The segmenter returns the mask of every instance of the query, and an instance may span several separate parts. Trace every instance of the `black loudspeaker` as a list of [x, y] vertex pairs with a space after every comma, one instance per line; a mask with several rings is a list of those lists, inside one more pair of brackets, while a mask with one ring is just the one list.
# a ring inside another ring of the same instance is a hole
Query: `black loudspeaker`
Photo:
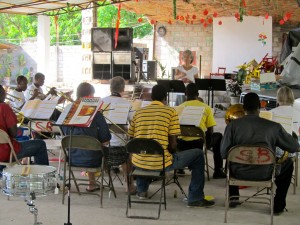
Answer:
[[145, 76], [147, 79], [148, 80], [156, 80], [157, 78], [157, 62], [154, 60], [144, 60], [143, 63], [142, 71]]
[[134, 66], [132, 66], [134, 60], [134, 56], [133, 52], [129, 51], [122, 51], [124, 52], [118, 51], [114, 51], [112, 52], [113, 60], [113, 66], [112, 71], [113, 77], [117, 76], [121, 76], [126, 80], [132, 79], [131, 78], [131, 74], [134, 74]]
[[112, 60], [112, 56], [111, 52], [94, 52], [93, 55], [93, 79], [97, 79], [106, 80], [111, 79], [111, 74], [112, 74], [111, 70], [112, 70], [111, 62]]
[[115, 48], [115, 37], [116, 29], [114, 28], [92, 28], [91, 39], [91, 47], [93, 52], [101, 52], [122, 51], [132, 51], [133, 35], [133, 29], [131, 28], [119, 28], [119, 34], [118, 39], [117, 48]]
[[92, 28], [91, 39], [91, 48], [93, 52], [111, 52], [112, 50], [112, 37], [113, 29], [111, 28]]
[[115, 49], [115, 36], [116, 30], [117, 29], [113, 28], [112, 39], [112, 50], [115, 51], [132, 51], [133, 37], [133, 28], [119, 28], [119, 33], [117, 46]]

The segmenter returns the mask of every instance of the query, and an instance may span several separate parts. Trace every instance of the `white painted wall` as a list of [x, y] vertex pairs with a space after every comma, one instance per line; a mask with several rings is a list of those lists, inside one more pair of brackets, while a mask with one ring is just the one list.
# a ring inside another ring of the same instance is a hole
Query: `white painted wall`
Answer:
[[[212, 71], [217, 72], [218, 67], [226, 67], [226, 72], [230, 73], [239, 69], [235, 67], [247, 62], [246, 63], [254, 59], [259, 63], [267, 53], [272, 57], [272, 19], [270, 16], [267, 20], [262, 17], [251, 17], [245, 16], [243, 22], [237, 22], [235, 17], [219, 17], [213, 21], [213, 58]], [[260, 32], [267, 35], [266, 44], [264, 47], [259, 40], [258, 42]], [[222, 25], [218, 25], [218, 21], [222, 21]]]

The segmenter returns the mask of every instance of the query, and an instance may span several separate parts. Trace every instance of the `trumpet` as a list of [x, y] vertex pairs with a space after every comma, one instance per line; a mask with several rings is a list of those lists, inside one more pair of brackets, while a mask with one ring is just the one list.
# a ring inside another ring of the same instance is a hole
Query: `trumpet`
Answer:
[[[39, 92], [38, 93], [38, 98], [43, 99], [45, 96], [43, 93]], [[35, 89], [33, 90], [31, 90], [30, 89], [29, 94], [32, 95], [34, 94], [34, 90], [37, 90]]]
[[70, 102], [74, 102], [74, 101], [68, 94], [68, 93], [72, 93], [73, 91], [65, 93], [61, 91], [59, 91], [54, 87], [51, 88], [51, 87], [46, 86], [46, 89], [49, 93], [52, 89], [53, 91], [54, 89], [55, 95], [60, 96], [60, 97], [65, 99]]
[[120, 135], [122, 134], [127, 135], [125, 136], [129, 137], [129, 135], [127, 131], [126, 132], [126, 128], [121, 125], [119, 125], [115, 123], [107, 117], [105, 112], [112, 109], [108, 109], [110, 105], [110, 102], [105, 108], [101, 110], [101, 112], [105, 119], [110, 122], [109, 127], [110, 132], [112, 133], [118, 138], [126, 144], [127, 142], [127, 140], [124, 140], [122, 136]]
[[15, 96], [8, 93], [6, 93], [6, 96], [9, 96], [5, 98], [7, 99], [7, 100], [11, 102], [20, 101], [18, 102], [22, 102], [25, 101], [21, 98]]

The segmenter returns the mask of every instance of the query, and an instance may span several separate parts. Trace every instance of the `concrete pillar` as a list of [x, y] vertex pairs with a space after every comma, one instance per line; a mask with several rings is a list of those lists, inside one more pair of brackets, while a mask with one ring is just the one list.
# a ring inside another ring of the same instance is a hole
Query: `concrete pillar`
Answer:
[[92, 80], [93, 76], [92, 67], [92, 63], [93, 55], [91, 49], [91, 28], [93, 27], [95, 10], [91, 9], [85, 9], [87, 10], [82, 10], [82, 72], [81, 81], [86, 80]]
[[49, 74], [49, 70], [50, 50], [50, 17], [46, 16], [38, 16], [38, 21], [37, 42], [37, 72], [40, 72], [46, 75], [45, 83], [51, 83], [56, 80], [56, 76], [52, 74]]

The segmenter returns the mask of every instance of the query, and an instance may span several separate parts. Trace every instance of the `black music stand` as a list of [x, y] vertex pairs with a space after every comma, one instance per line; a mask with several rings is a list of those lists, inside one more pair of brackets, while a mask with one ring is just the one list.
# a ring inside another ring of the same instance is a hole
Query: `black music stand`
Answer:
[[[72, 223], [70, 221], [70, 217], [71, 199], [71, 195], [70, 197], [71, 191], [70, 193], [71, 185], [71, 173], [70, 167], [69, 169], [68, 174], [69, 182], [67, 186], [68, 188], [68, 216], [67, 214], [68, 219], [67, 223], [64, 223], [64, 225], [72, 225]], [[57, 126], [61, 128], [61, 130], [63, 126], [71, 128], [70, 129], [70, 138], [68, 152], [68, 160], [69, 168], [70, 166], [71, 168], [71, 154], [72, 138], [73, 128], [77, 126], [69, 125], [57, 124], [53, 124], [53, 126]], [[65, 185], [64, 183], [63, 185]]]
[[168, 105], [170, 105], [170, 94], [171, 92], [178, 93], [185, 93], [185, 91], [186, 89], [184, 84], [183, 81], [179, 80], [168, 80], [160, 79], [162, 80], [157, 80], [157, 84], [160, 85], [164, 86], [167, 92], [168, 93], [167, 98]]
[[211, 107], [213, 108], [214, 95], [214, 91], [226, 91], [226, 83], [225, 79], [203, 79], [195, 78], [195, 83], [197, 86], [198, 90], [207, 90], [208, 92], [208, 100], [207, 104], [210, 105], [210, 94], [211, 96]]

